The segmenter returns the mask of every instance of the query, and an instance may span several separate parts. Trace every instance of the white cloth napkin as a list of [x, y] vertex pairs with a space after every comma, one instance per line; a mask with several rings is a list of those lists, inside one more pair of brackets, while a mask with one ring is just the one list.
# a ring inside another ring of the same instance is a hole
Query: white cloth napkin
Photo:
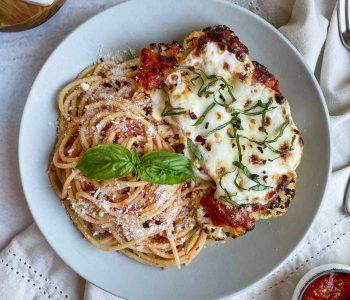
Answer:
[[[350, 218], [345, 216], [342, 210], [342, 204], [345, 185], [350, 172], [350, 53], [341, 45], [338, 35], [334, 0], [295, 0], [292, 17], [288, 20], [294, 0], [264, 0], [246, 1], [236, 1], [264, 17], [275, 25], [284, 25], [279, 29], [299, 50], [319, 80], [327, 101], [332, 120], [333, 142], [333, 172], [324, 203], [318, 216], [307, 237], [283, 264], [272, 274], [232, 299], [290, 299], [296, 284], [303, 274], [316, 265], [333, 262], [350, 264]], [[0, 245], [6, 245], [0, 253], [0, 299], [9, 299], [119, 299], [85, 281], [59, 259], [42, 236], [34, 224], [14, 238], [8, 245], [4, 244], [14, 226], [16, 230], [31, 220], [26, 209], [13, 210], [8, 203], [12, 195], [8, 199], [1, 199], [0, 223], [7, 225], [0, 227]], [[11, 64], [12, 53], [7, 53], [14, 41], [5, 36], [3, 44], [0, 35], [0, 58], [9, 57], [6, 61], [0, 61], [0, 72], [6, 72]], [[101, 10], [103, 5], [101, 0], [91, 0], [90, 5], [86, 6], [68, 1], [67, 6], [88, 10], [87, 16], [96, 10]], [[27, 63], [36, 58], [35, 52], [23, 59], [21, 49], [13, 60], [21, 61], [17, 66], [25, 66], [29, 69], [34, 69], [31, 75], [34, 76], [37, 67]], [[0, 147], [0, 164], [11, 171], [11, 178], [17, 178], [18, 174], [4, 157], [8, 155], [3, 142]], [[8, 87], [9, 78], [5, 77], [0, 79], [0, 90], [5, 90], [4, 98], [16, 95], [16, 86]], [[9, 123], [2, 123], [9, 116], [0, 110], [0, 140], [5, 140], [1, 132], [10, 132], [7, 127]], [[1, 184], [11, 186], [12, 190], [16, 190], [15, 184], [6, 178]], [[29, 89], [31, 82], [18, 73], [19, 80], [23, 80]], [[38, 38], [45, 37], [49, 42], [51, 37], [38, 30], [40, 34]], [[108, 1], [110, 6], [119, 0]], [[64, 13], [69, 14], [68, 8], [63, 8]], [[63, 21], [63, 12], [57, 17]], [[21, 113], [17, 107], [17, 119]], [[50, 46], [44, 54], [51, 52]], [[22, 219], [26, 222], [19, 223], [18, 218]], [[29, 46], [34, 48], [34, 40]], [[97, 4], [95, 8], [91, 3]]]

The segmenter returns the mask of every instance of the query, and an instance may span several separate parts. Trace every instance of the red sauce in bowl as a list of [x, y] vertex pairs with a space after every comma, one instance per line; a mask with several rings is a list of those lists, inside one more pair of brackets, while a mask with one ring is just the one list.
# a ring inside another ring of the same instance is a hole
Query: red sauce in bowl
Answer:
[[330, 273], [321, 276], [317, 278], [307, 287], [302, 296], [302, 300], [323, 300], [327, 299], [332, 300], [350, 300], [350, 274], [342, 273]]

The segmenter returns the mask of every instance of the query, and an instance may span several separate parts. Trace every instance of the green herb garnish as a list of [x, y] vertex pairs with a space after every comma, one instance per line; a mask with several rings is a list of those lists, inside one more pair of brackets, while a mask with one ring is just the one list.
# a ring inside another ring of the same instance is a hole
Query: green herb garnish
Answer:
[[161, 114], [161, 116], [169, 116], [185, 114], [187, 112], [183, 109], [185, 108], [174, 108], [168, 107], [168, 108], [166, 107]]
[[[240, 136], [256, 144], [266, 147], [273, 152], [278, 154], [282, 154], [288, 152], [286, 151], [290, 151], [291, 148], [282, 151], [274, 148], [270, 144], [275, 142], [280, 138], [283, 136], [284, 131], [289, 123], [289, 119], [287, 119], [281, 126], [277, 135], [275, 138], [269, 140], [266, 138], [262, 141], [257, 141], [253, 139], [248, 138], [244, 136]], [[292, 137], [292, 143], [294, 143], [295, 138], [293, 139]]]
[[189, 232], [187, 240], [186, 239], [184, 250], [186, 254], [188, 251], [189, 244], [196, 232], [197, 232], [199, 228], [197, 225]]
[[[264, 185], [259, 182], [257, 174], [252, 174], [246, 166], [242, 163], [238, 161], [234, 161], [233, 164], [236, 167], [243, 172], [244, 175], [248, 178], [256, 183], [257, 184], [247, 189], [244, 188], [240, 186], [238, 187], [244, 190], [247, 190], [262, 191], [273, 187], [265, 185]], [[236, 185], [237, 187], [237, 182]]]
[[88, 177], [93, 179], [102, 180], [112, 178], [120, 178], [128, 176], [134, 170], [135, 160], [135, 155], [126, 148], [120, 145], [110, 144], [101, 144], [87, 150], [83, 155], [82, 159], [78, 163], [76, 167], [78, 169], [84, 174]]
[[240, 204], [228, 197], [224, 196], [220, 196], [219, 198], [220, 200], [228, 203], [235, 206], [242, 207], [247, 207], [252, 206], [255, 204], [253, 203], [246, 203]]
[[232, 101], [232, 102], [236, 101], [236, 99], [233, 94], [232, 91], [232, 87], [233, 89], [232, 85], [229, 84], [222, 76], [218, 76], [218, 79], [222, 81], [223, 83], [224, 84], [220, 87], [219, 91], [220, 95], [224, 98], [224, 96], [223, 96], [221, 91], [225, 90], [226, 89], [227, 89]]
[[294, 150], [293, 146], [294, 144], [295, 138], [296, 140], [296, 135], [293, 135], [291, 142], [291, 144], [289, 148], [289, 152], [290, 151]]
[[198, 147], [190, 138], [187, 138], [187, 144], [190, 151], [198, 160], [201, 166], [203, 166], [204, 162], [204, 160], [203, 156]]
[[[242, 159], [243, 157], [240, 143], [240, 139], [241, 135], [236, 134], [236, 143], [238, 151], [238, 156], [239, 160], [238, 161], [234, 161], [233, 164], [238, 170], [236, 175], [234, 181], [235, 186], [239, 189], [246, 190], [251, 190], [260, 191], [265, 190], [273, 187], [269, 186], [263, 185], [259, 182], [257, 174], [252, 174], [246, 166], [242, 163]], [[241, 171], [248, 178], [256, 183], [257, 184], [247, 189], [243, 187], [238, 184], [237, 180]]]
[[101, 144], [87, 150], [83, 155], [76, 168], [80, 170], [83, 174], [92, 179], [101, 180], [126, 177], [135, 172], [137, 176], [143, 180], [151, 183], [169, 185], [177, 184], [195, 177], [191, 166], [191, 162], [188, 158], [181, 154], [171, 152], [155, 151], [147, 153], [139, 158], [135, 149], [131, 151], [121, 145], [113, 144]]
[[[262, 115], [262, 127], [265, 134], [268, 134], [265, 128], [265, 121], [266, 113], [275, 109], [277, 106], [270, 107], [270, 106], [272, 103], [272, 99], [271, 97], [267, 103], [264, 103], [260, 100], [253, 106], [246, 110], [242, 110], [236, 109], [234, 113], [240, 113], [249, 116], [253, 116]], [[262, 108], [262, 110], [252, 112], [252, 110], [256, 109], [257, 108]]]
[[221, 188], [225, 193], [230, 200], [231, 198], [231, 196], [235, 196], [238, 194], [236, 193], [235, 193], [231, 195], [230, 194], [227, 189], [223, 187], [222, 182], [223, 177], [224, 177], [228, 174], [232, 173], [233, 172], [228, 172], [224, 174], [220, 177], [219, 182], [219, 184]]
[[211, 104], [207, 107], [203, 113], [193, 125], [193, 126], [197, 126], [202, 124], [205, 119], [206, 115], [210, 112], [210, 110], [214, 108], [215, 104], [216, 103], [213, 103]]
[[224, 123], [213, 129], [206, 133], [203, 137], [206, 138], [211, 134], [226, 127], [226, 126], [230, 125], [232, 120], [229, 121]]
[[277, 141], [281, 136], [282, 138], [285, 129], [288, 125], [289, 123], [289, 119], [287, 119], [281, 126], [279, 130], [279, 133], [278, 134], [274, 139], [270, 140], [266, 140], [265, 143], [273, 143]]
[[[271, 97], [267, 103], [264, 103], [260, 100], [258, 100], [257, 104], [256, 104], [248, 109], [246, 110], [242, 110], [236, 109], [235, 112], [238, 112], [245, 115], [252, 116], [256, 116], [267, 112], [272, 110], [276, 108], [277, 106], [272, 107], [268, 107], [272, 104], [272, 100]], [[251, 111], [254, 109], [258, 107], [263, 108], [262, 110], [253, 112]]]
[[[200, 82], [200, 86], [197, 93], [199, 97], [213, 95], [214, 101], [216, 103], [227, 108], [228, 104], [222, 92], [226, 89], [231, 98], [231, 103], [237, 100], [235, 98], [233, 95], [232, 90], [233, 87], [221, 76], [212, 75], [210, 76], [206, 75], [203, 71], [198, 69], [193, 69], [195, 70], [187, 69], [196, 75], [190, 80], [193, 86], [194, 84], [195, 86], [195, 82], [198, 81]], [[220, 102], [216, 100], [215, 93], [215, 91], [210, 90], [211, 87], [219, 81], [222, 82], [218, 91], [219, 94], [224, 103], [220, 103]], [[207, 83], [206, 85], [206, 81], [210, 81]]]

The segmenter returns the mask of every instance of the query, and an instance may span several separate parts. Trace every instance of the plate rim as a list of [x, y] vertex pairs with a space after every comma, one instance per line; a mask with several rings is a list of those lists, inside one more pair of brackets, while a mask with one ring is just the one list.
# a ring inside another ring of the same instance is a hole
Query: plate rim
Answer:
[[[226, 0], [206, 0], [214, 3], [218, 3], [230, 6], [230, 8], [236, 9], [263, 23], [267, 27], [293, 51], [306, 70], [316, 89], [318, 95], [321, 100], [323, 112], [326, 121], [327, 137], [327, 175], [325, 179], [325, 184], [322, 188], [322, 197], [318, 204], [312, 219], [304, 232], [288, 255], [281, 259], [271, 270], [267, 272], [261, 277], [250, 283], [244, 288], [240, 290], [223, 294], [219, 297], [225, 298], [231, 296], [237, 296], [243, 293], [257, 283], [262, 281], [278, 269], [291, 256], [306, 237], [314, 223], [324, 202], [325, 196], [329, 187], [329, 183], [332, 170], [332, 149], [331, 145], [332, 137], [330, 127], [330, 117], [326, 101], [320, 85], [311, 69], [301, 54], [289, 40], [274, 26], [258, 15], [245, 8]], [[18, 146], [17, 151], [18, 157], [19, 171], [22, 189], [24, 193], [25, 199], [36, 225], [45, 239], [58, 257], [70, 268], [82, 278], [107, 292], [124, 299], [124, 297], [113, 292], [106, 290], [93, 280], [87, 279], [76, 267], [72, 267], [70, 263], [63, 257], [56, 247], [45, 234], [45, 229], [42, 228], [37, 221], [34, 207], [32, 203], [29, 199], [30, 190], [25, 187], [25, 176], [23, 173], [23, 158], [21, 154], [25, 145], [22, 145], [23, 135], [25, 130], [24, 125], [24, 120], [31, 102], [30, 99], [33, 98], [33, 88], [37, 82], [46, 65], [51, 58], [57, 52], [59, 47], [76, 32], [87, 23], [108, 11], [115, 9], [120, 6], [126, 6], [136, 2], [144, 3], [143, 0], [129, 0], [124, 2], [116, 4], [108, 8], [101, 11], [85, 20], [67, 34], [59, 43], [47, 58], [36, 75], [28, 94], [21, 118], [18, 137]]]

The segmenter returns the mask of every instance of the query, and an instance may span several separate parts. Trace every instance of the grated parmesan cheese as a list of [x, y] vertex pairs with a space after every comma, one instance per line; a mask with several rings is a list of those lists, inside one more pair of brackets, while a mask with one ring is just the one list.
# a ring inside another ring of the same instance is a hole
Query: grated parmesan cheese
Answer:
[[90, 85], [87, 83], [81, 83], [80, 87], [85, 91], [88, 91], [90, 89]]

